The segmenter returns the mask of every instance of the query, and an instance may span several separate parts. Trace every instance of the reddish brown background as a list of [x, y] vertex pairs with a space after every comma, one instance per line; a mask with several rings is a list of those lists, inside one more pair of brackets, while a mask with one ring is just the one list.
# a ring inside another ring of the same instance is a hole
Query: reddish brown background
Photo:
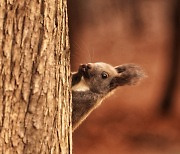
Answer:
[[105, 100], [102, 105], [91, 114], [88, 118], [73, 134], [73, 154], [120, 154], [180, 154], [180, 99], [179, 95], [180, 89], [179, 79], [176, 85], [176, 90], [173, 95], [172, 107], [169, 114], [161, 114], [161, 106], [167, 87], [169, 77], [173, 68], [171, 68], [172, 61], [173, 35], [173, 25], [172, 18], [175, 1], [167, 0], [126, 0], [69, 0], [69, 14], [70, 36], [72, 58], [72, 71], [76, 71], [80, 63], [84, 63], [101, 61], [112, 64], [114, 66], [125, 63], [136, 63], [142, 66], [146, 72], [148, 76], [140, 85], [129, 87], [122, 87], [117, 90], [114, 95]]

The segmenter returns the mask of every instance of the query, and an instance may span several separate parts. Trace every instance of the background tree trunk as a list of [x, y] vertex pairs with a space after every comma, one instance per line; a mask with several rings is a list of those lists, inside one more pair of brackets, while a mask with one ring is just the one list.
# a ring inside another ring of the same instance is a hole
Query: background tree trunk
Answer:
[[32, 153], [41, 153], [46, 154], [53, 153], [71, 153], [71, 103], [70, 80], [70, 72], [69, 43], [67, 19], [67, 4], [66, 0], [20, 0], [16, 1], [10, 0], [1, 0], [0, 3], [0, 153]]

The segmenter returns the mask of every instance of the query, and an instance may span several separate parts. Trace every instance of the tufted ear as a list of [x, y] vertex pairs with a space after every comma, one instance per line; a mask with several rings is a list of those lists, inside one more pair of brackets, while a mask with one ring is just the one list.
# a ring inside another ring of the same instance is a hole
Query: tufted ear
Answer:
[[126, 69], [126, 65], [129, 65], [127, 64], [123, 64], [125, 65], [120, 65], [115, 67], [116, 71], [119, 73], [121, 73], [125, 71]]
[[110, 85], [111, 89], [113, 89], [117, 87], [118, 86], [130, 85], [134, 85], [140, 81], [141, 79], [145, 77], [145, 76], [144, 72], [140, 66], [133, 64], [123, 64], [125, 65], [121, 65], [114, 68], [117, 70], [118, 74], [118, 75], [114, 77], [111, 81]]

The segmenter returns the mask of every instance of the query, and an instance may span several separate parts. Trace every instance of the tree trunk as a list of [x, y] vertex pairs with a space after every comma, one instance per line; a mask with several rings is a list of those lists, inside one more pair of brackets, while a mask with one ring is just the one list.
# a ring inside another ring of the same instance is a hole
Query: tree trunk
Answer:
[[71, 103], [70, 80], [70, 59], [67, 17], [67, 0], [1, 0], [0, 3], [0, 153], [6, 154], [17, 153], [24, 154], [29, 153], [34, 154], [38, 153], [47, 154], [71, 153]]

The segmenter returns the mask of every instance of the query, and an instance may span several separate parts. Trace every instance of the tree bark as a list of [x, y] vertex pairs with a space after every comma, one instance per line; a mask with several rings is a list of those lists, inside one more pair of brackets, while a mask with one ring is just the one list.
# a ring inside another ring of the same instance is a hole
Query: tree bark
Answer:
[[0, 153], [7, 154], [15, 153], [24, 154], [29, 153], [34, 154], [38, 153], [47, 154], [71, 153], [72, 136], [71, 125], [71, 102], [70, 79], [70, 59], [67, 14], [67, 0], [1, 0], [0, 3]]

